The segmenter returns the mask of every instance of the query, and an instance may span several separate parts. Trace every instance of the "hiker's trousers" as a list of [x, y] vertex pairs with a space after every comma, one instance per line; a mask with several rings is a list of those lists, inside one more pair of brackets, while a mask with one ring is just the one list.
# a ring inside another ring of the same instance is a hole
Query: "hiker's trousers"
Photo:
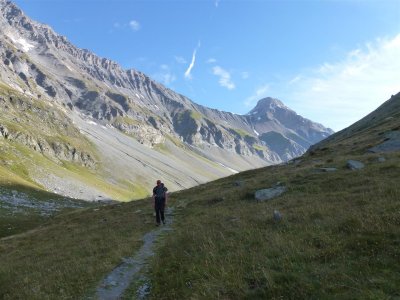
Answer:
[[164, 223], [165, 219], [164, 215], [165, 203], [165, 199], [160, 201], [156, 199], [155, 204], [156, 220], [157, 224], [160, 224], [160, 218]]

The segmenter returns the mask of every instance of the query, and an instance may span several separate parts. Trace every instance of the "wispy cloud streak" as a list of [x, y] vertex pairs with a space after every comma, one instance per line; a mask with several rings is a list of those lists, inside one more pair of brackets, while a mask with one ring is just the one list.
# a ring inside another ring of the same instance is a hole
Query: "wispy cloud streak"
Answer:
[[191, 72], [195, 64], [196, 59], [196, 55], [197, 51], [200, 46], [200, 40], [196, 48], [194, 49], [191, 62], [188, 67], [184, 74], [184, 77], [187, 79], [191, 80], [192, 78]]
[[232, 82], [230, 73], [219, 66], [215, 66], [212, 70], [214, 75], [218, 76], [219, 78], [219, 82], [220, 86], [224, 87], [230, 90], [234, 89], [235, 88], [235, 84]]

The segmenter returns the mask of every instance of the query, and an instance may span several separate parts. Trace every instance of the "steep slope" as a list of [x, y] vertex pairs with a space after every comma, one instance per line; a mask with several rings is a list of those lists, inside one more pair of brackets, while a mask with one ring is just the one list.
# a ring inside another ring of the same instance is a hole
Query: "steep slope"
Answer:
[[[204, 107], [154, 81], [143, 73], [135, 70], [124, 70], [116, 63], [108, 59], [99, 57], [88, 50], [75, 47], [66, 38], [55, 33], [50, 27], [31, 20], [12, 1], [0, 0], [0, 80], [5, 89], [26, 98], [39, 100], [47, 105], [56, 105], [75, 122], [69, 125], [82, 132], [97, 150], [97, 166], [103, 170], [102, 179], [118, 184], [122, 181], [133, 181], [138, 186], [149, 188], [158, 176], [164, 177], [172, 189], [187, 187], [238, 171], [259, 167], [288, 160], [303, 153], [308, 146], [329, 135], [332, 131], [301, 117], [282, 105], [277, 109], [259, 109], [259, 114], [241, 116]], [[113, 175], [114, 164], [119, 166], [122, 176]], [[116, 129], [131, 137], [115, 138]], [[111, 162], [107, 155], [112, 152], [116, 153]], [[140, 153], [150, 154], [146, 160]], [[42, 182], [48, 189], [52, 185]], [[67, 161], [75, 161], [67, 155]], [[94, 199], [92, 193], [86, 198]], [[266, 135], [258, 136], [257, 131]], [[257, 107], [264, 105], [262, 100]], [[269, 118], [263, 119], [262, 113]], [[61, 190], [70, 190], [69, 186]], [[123, 148], [126, 154], [121, 154]]]
[[400, 148], [400, 93], [392, 96], [378, 108], [362, 119], [345, 129], [312, 146], [308, 152], [309, 155], [316, 155], [322, 152], [352, 153], [357, 154], [362, 154], [366, 152], [379, 153], [398, 151]]

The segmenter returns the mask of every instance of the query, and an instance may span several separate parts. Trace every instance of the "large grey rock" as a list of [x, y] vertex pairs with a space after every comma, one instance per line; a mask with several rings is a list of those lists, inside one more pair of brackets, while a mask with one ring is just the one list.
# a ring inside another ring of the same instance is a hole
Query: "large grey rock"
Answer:
[[388, 139], [376, 146], [369, 149], [368, 151], [371, 152], [375, 153], [386, 152], [391, 152], [400, 151], [400, 131], [392, 131], [385, 134], [385, 138]]
[[255, 192], [255, 199], [258, 201], [264, 201], [272, 199], [277, 197], [287, 191], [287, 188], [284, 186], [279, 186], [275, 187], [266, 189], [259, 190]]
[[348, 160], [347, 163], [347, 167], [351, 170], [359, 170], [364, 168], [365, 166], [362, 162], [354, 160]]

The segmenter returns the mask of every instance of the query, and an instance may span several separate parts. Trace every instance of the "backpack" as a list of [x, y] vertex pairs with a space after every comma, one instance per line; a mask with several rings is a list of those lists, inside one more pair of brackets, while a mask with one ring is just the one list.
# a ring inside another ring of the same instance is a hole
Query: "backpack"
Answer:
[[164, 199], [165, 197], [166, 188], [165, 188], [163, 184], [159, 185], [161, 186], [156, 186], [154, 189], [154, 193], [156, 198], [160, 199]]

